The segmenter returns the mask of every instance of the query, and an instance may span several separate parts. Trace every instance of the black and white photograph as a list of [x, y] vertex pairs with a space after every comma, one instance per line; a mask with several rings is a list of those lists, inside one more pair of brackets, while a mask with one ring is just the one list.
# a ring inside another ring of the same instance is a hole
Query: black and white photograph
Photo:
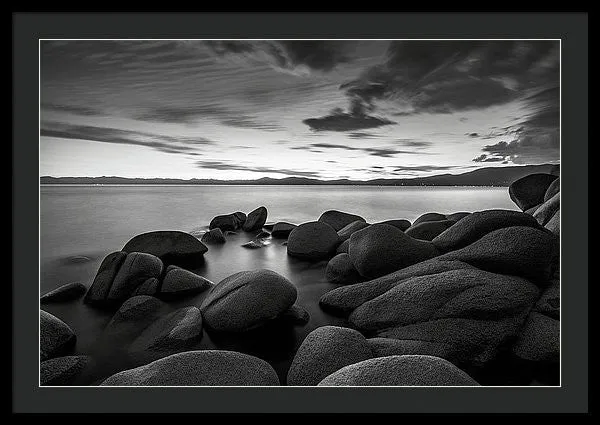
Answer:
[[275, 39], [156, 39], [40, 38], [39, 44], [39, 387], [191, 387], [336, 387], [561, 387], [561, 351], [561, 40], [545, 38]]

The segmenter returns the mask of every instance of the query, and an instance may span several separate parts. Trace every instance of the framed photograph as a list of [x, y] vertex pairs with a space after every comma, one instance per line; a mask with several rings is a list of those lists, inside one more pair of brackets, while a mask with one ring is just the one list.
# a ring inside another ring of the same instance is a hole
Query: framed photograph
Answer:
[[587, 14], [396, 14], [112, 14], [18, 14], [13, 16], [13, 121], [14, 374], [13, 407], [14, 412], [249, 413], [587, 413]]

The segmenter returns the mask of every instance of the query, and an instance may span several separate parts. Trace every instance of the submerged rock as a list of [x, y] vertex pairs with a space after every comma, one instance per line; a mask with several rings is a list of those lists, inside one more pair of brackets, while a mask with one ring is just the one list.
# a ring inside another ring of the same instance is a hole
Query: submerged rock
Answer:
[[72, 283], [68, 283], [48, 292], [40, 297], [40, 303], [43, 304], [58, 302], [65, 302], [74, 300], [80, 298], [84, 293], [85, 295], [87, 289], [86, 286], [79, 282], [74, 282]]
[[547, 190], [553, 181], [557, 179], [557, 176], [539, 173], [537, 174], [531, 174], [514, 181], [509, 187], [509, 195], [515, 204], [524, 211], [544, 202], [544, 198]]
[[348, 213], [335, 210], [325, 211], [319, 218], [318, 221], [330, 225], [336, 232], [340, 230], [351, 223], [358, 220], [359, 221], [365, 222], [366, 220], [360, 216]]
[[129, 253], [135, 252], [139, 252], [151, 254], [160, 258], [165, 264], [170, 265], [188, 266], [197, 264], [203, 261], [203, 255], [208, 249], [202, 242], [190, 234], [179, 231], [155, 231], [137, 235], [124, 245], [121, 251]]
[[202, 242], [206, 244], [222, 244], [226, 242], [225, 236], [220, 228], [215, 228], [211, 230], [210, 230], [202, 235], [201, 239], [201, 243]]
[[285, 222], [279, 222], [274, 225], [272, 230], [271, 235], [274, 238], [280, 238], [282, 239], [287, 238], [292, 230], [297, 227], [296, 225]]
[[244, 231], [249, 232], [261, 229], [265, 223], [267, 218], [267, 210], [265, 206], [261, 206], [248, 214], [246, 219], [242, 227]]
[[55, 316], [43, 310], [40, 310], [40, 361], [44, 361], [48, 359], [66, 354], [74, 348], [76, 340], [76, 336], [72, 329], [65, 323]]
[[334, 253], [336, 248], [339, 243], [339, 236], [333, 227], [323, 222], [309, 222], [300, 225], [291, 231], [288, 238], [287, 253], [291, 256], [308, 260], [320, 260], [328, 258]]

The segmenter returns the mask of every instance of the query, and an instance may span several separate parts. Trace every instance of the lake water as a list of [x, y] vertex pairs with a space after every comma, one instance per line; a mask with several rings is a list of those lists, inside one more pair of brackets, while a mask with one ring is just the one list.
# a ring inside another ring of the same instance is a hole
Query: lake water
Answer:
[[[448, 213], [489, 209], [517, 209], [510, 199], [507, 188], [457, 187], [301, 186], [57, 186], [41, 186], [40, 201], [40, 287], [41, 294], [68, 282], [79, 281], [90, 286], [101, 260], [111, 252], [120, 250], [127, 241], [137, 234], [155, 230], [181, 230], [200, 236], [215, 215], [239, 211], [248, 212], [263, 204], [268, 210], [268, 222], [287, 221], [295, 224], [316, 220], [323, 211], [335, 209], [358, 214], [370, 222], [404, 218], [412, 221], [425, 212]], [[216, 283], [227, 276], [242, 270], [268, 268], [286, 276], [298, 289], [298, 303], [310, 313], [311, 319], [307, 325], [232, 338], [220, 335], [204, 335], [195, 349], [230, 349], [250, 353], [271, 362], [283, 380], [294, 352], [306, 335], [315, 328], [328, 324], [344, 325], [344, 320], [324, 313], [317, 304], [321, 295], [337, 286], [324, 280], [325, 262], [311, 263], [288, 257], [279, 240], [261, 249], [249, 250], [240, 246], [255, 235], [242, 232], [229, 236], [226, 245], [210, 245], [205, 264], [195, 272]], [[139, 360], [115, 354], [118, 350], [106, 351], [107, 344], [97, 342], [112, 313], [90, 307], [78, 301], [68, 303], [45, 305], [44, 309], [62, 319], [73, 328], [77, 335], [76, 352], [95, 356], [97, 367], [83, 384], [99, 382], [105, 377], [119, 370], [140, 364]], [[169, 304], [172, 309], [201, 303], [205, 293]]]

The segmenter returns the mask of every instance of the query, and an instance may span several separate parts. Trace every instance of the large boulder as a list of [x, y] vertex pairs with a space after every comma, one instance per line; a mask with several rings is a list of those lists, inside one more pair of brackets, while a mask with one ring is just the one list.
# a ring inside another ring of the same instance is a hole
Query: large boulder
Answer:
[[513, 275], [522, 276], [540, 283], [548, 280], [552, 271], [552, 266], [559, 253], [558, 238], [550, 232], [538, 228], [519, 226], [515, 226], [492, 231], [475, 242], [461, 249], [447, 253], [439, 257], [440, 260], [457, 260], [465, 262], [487, 271]]
[[150, 278], [158, 278], [162, 275], [163, 264], [160, 258], [151, 254], [139, 252], [133, 252], [128, 254], [115, 277], [106, 298], [106, 302], [115, 304], [130, 297], [142, 283], [146, 282]]
[[423, 214], [416, 219], [412, 224], [412, 226], [415, 226], [421, 223], [425, 222], [438, 221], [442, 221], [447, 219], [446, 215], [434, 212], [430, 212], [432, 213], [427, 213]]
[[212, 229], [203, 234], [201, 238], [201, 242], [205, 244], [222, 244], [226, 242], [225, 237], [221, 229], [217, 227], [217, 228]]
[[332, 258], [328, 263], [325, 272], [325, 277], [327, 281], [340, 284], [353, 284], [359, 282], [363, 279], [354, 267], [350, 259], [349, 255], [345, 253], [341, 253]]
[[328, 258], [334, 253], [336, 248], [339, 243], [339, 237], [335, 229], [328, 224], [321, 222], [308, 222], [300, 225], [292, 230], [288, 237], [287, 254], [293, 257], [309, 260], [320, 260]]
[[237, 228], [241, 228], [245, 223], [247, 219], [247, 215], [243, 212], [239, 211], [232, 214], [234, 218], [237, 222], [236, 226]]
[[451, 220], [452, 221], [457, 222], [471, 214], [470, 212], [457, 212], [455, 213], [454, 213], [446, 215], [447, 220]]
[[151, 254], [157, 256], [167, 265], [171, 264], [185, 266], [194, 265], [203, 262], [203, 255], [208, 249], [200, 240], [188, 233], [177, 231], [155, 231], [137, 235], [124, 245], [121, 251], [129, 253], [134, 252], [141, 252]]
[[424, 340], [404, 340], [388, 338], [381, 338], [377, 337], [367, 339], [367, 342], [371, 348], [374, 357], [383, 357], [395, 355], [429, 355], [443, 358], [450, 361], [454, 361], [456, 350], [451, 344], [431, 342]]
[[205, 278], [185, 269], [175, 266], [168, 266], [160, 289], [160, 296], [166, 297], [173, 296], [185, 296], [202, 292], [212, 287], [213, 283]]
[[76, 340], [76, 335], [68, 325], [55, 316], [43, 310], [40, 310], [40, 361], [44, 361], [48, 359], [66, 354], [74, 348]]
[[262, 206], [254, 210], [248, 214], [246, 219], [242, 226], [244, 231], [249, 232], [255, 231], [261, 229], [265, 223], [267, 218], [267, 211], [266, 207]]
[[544, 202], [544, 197], [547, 190], [552, 182], [558, 177], [550, 174], [540, 174], [531, 174], [514, 181], [509, 187], [509, 195], [515, 204], [524, 211]]
[[540, 227], [537, 222], [531, 215], [518, 211], [497, 209], [475, 212], [465, 217], [455, 224], [433, 239], [433, 244], [440, 250], [444, 252], [450, 251], [462, 248], [474, 242], [492, 231], [503, 228], [514, 226]]
[[360, 221], [365, 222], [366, 220], [360, 216], [356, 215], [335, 210], [327, 210], [319, 217], [318, 221], [329, 225], [334, 228], [336, 232], [340, 230], [349, 224], [355, 221]]
[[421, 240], [431, 241], [437, 236], [456, 223], [455, 221], [449, 220], [442, 220], [438, 221], [430, 221], [422, 222], [416, 225], [412, 226], [405, 231], [405, 234], [413, 238]]
[[236, 215], [238, 213], [230, 213], [232, 214], [221, 215], [215, 216], [211, 221], [209, 225], [209, 229], [212, 230], [217, 228], [224, 232], [229, 231], [235, 231], [242, 227], [243, 222], [239, 221], [241, 217]]
[[287, 375], [287, 384], [295, 386], [314, 386], [327, 376], [345, 366], [372, 358], [372, 351], [365, 339], [358, 331], [352, 329], [334, 326], [323, 326], [312, 331], [304, 340], [295, 355]]
[[475, 386], [479, 385], [474, 379], [448, 361], [438, 357], [419, 355], [404, 355], [398, 356], [379, 357], [367, 360], [347, 366], [333, 373], [321, 381], [317, 386]]
[[249, 355], [231, 351], [208, 350], [190, 351], [171, 355], [155, 361], [146, 365], [123, 371], [111, 376], [101, 383], [102, 386], [259, 386], [276, 386], [281, 384], [274, 369], [265, 361]]
[[539, 224], [543, 226], [549, 222], [554, 215], [560, 208], [560, 193], [558, 192], [552, 197], [547, 200], [533, 213], [533, 217], [537, 220]]
[[393, 226], [397, 228], [402, 231], [406, 231], [407, 229], [411, 227], [411, 222], [405, 219], [391, 219], [393, 220], [388, 220], [381, 222], [375, 224], [385, 224]]
[[271, 234], [272, 238], [283, 239], [287, 238], [293, 229], [297, 227], [295, 224], [284, 222], [278, 222], [273, 225], [273, 228]]
[[560, 191], [560, 178], [556, 178], [548, 187], [544, 195], [544, 202], [548, 201], [551, 198]]
[[513, 348], [513, 352], [519, 357], [530, 361], [552, 363], [558, 362], [560, 357], [560, 321], [537, 312], [531, 312]]
[[81, 375], [88, 365], [92, 363], [92, 358], [88, 356], [65, 356], [63, 357], [58, 357], [43, 361], [40, 365], [40, 385], [44, 386], [53, 385], [71, 385], [75, 379]]
[[43, 304], [58, 302], [65, 302], [74, 300], [80, 298], [84, 293], [85, 295], [87, 289], [86, 286], [79, 282], [74, 282], [72, 283], [68, 283], [48, 292], [40, 297], [40, 303]]
[[258, 327], [279, 316], [293, 305], [297, 297], [297, 291], [294, 285], [284, 277], [273, 271], [264, 269], [260, 270], [238, 272], [224, 279], [213, 287], [202, 303], [201, 310], [206, 324], [211, 330], [227, 332], [241, 332]]
[[146, 280], [140, 285], [132, 292], [132, 296], [144, 295], [153, 296], [157, 295], [159, 291], [160, 282], [158, 278], [152, 277]]
[[336, 254], [344, 253], [348, 253], [349, 249], [349, 239], [345, 241], [341, 243], [340, 243], [336, 249]]
[[97, 303], [103, 303], [107, 297], [115, 277], [128, 254], [120, 251], [112, 253], [105, 257], [100, 266], [93, 281], [84, 298], [84, 302], [92, 304]]
[[560, 208], [545, 225], [544, 227], [557, 236], [560, 236]]
[[342, 242], [349, 239], [352, 234], [357, 231], [369, 226], [369, 224], [363, 221], [358, 220], [349, 224], [343, 228], [338, 231], [339, 240]]
[[436, 256], [438, 252], [431, 242], [418, 240], [410, 237], [396, 227], [388, 225], [372, 225], [352, 234], [349, 245], [349, 256], [356, 270], [363, 276], [367, 278], [374, 278], [388, 274], [416, 263], [421, 262]]

